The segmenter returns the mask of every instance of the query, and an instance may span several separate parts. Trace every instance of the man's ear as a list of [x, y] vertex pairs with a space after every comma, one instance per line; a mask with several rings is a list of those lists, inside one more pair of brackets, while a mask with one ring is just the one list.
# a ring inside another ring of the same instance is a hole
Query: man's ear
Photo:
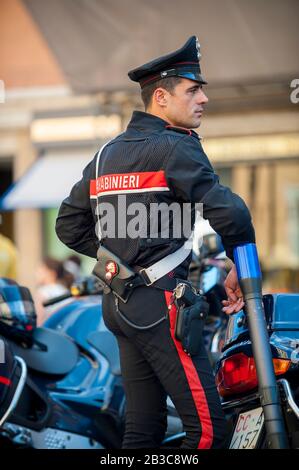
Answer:
[[159, 106], [164, 107], [166, 106], [168, 102], [168, 98], [169, 92], [163, 88], [160, 87], [156, 89], [153, 94], [153, 101], [155, 101]]

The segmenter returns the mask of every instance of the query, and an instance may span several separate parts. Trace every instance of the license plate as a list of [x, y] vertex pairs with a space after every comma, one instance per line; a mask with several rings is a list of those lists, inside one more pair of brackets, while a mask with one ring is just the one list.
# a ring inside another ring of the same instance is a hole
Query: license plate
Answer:
[[229, 449], [254, 449], [263, 427], [264, 419], [263, 411], [261, 407], [239, 414], [238, 419], [230, 445]]

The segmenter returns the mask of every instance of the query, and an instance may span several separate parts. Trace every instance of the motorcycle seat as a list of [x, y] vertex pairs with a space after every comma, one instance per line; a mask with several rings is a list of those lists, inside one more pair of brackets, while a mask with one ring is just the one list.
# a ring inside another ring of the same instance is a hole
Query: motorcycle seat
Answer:
[[[69, 337], [62, 333], [57, 332], [53, 330], [41, 327], [34, 330], [33, 333], [34, 345], [30, 348], [25, 348], [11, 341], [11, 346], [14, 354], [22, 357], [25, 361], [28, 367], [38, 372], [41, 372], [45, 374], [64, 375], [68, 373], [74, 368], [78, 361], [79, 353], [77, 346]], [[40, 344], [45, 346], [45, 351], [38, 345]]]
[[87, 339], [88, 343], [90, 344], [108, 360], [111, 370], [114, 375], [121, 375], [120, 363], [118, 343], [113, 334], [108, 331], [95, 331], [90, 333]]

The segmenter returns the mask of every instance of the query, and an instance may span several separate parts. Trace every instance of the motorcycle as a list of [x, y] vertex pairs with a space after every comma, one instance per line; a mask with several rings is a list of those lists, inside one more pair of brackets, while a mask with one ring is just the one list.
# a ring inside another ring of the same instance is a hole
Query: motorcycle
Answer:
[[205, 323], [203, 334], [205, 345], [209, 358], [211, 364], [214, 369], [222, 350], [228, 321], [228, 317], [222, 310], [222, 301], [227, 298], [224, 286], [224, 282], [229, 268], [227, 264], [227, 258], [220, 237], [215, 233], [210, 233], [203, 236], [202, 245], [197, 256], [193, 250], [193, 258], [190, 265], [189, 280], [195, 288], [200, 290], [205, 296], [209, 304], [209, 313]]
[[[91, 277], [73, 287], [73, 294], [49, 302], [55, 311], [42, 327], [33, 329], [30, 338], [32, 344], [25, 344], [23, 337], [21, 343], [10, 335], [6, 335], [5, 341], [11, 350], [14, 357], [19, 359], [28, 372], [23, 371], [22, 392], [18, 396], [14, 396], [2, 415], [0, 430], [0, 441], [21, 447], [57, 449], [87, 449], [120, 448], [124, 430], [125, 400], [120, 371], [118, 347], [116, 339], [106, 328], [102, 318], [101, 302], [102, 296], [102, 289], [95, 278]], [[179, 446], [183, 435], [181, 422], [171, 401], [168, 399], [168, 429], [162, 447]]]
[[[270, 368], [266, 364], [266, 355], [259, 356], [263, 342], [256, 348], [258, 329], [254, 332], [250, 318], [252, 305], [245, 302], [245, 308], [239, 312], [230, 316], [222, 353], [216, 366], [216, 382], [219, 394], [222, 398], [222, 407], [231, 425], [231, 434], [229, 440], [229, 449], [292, 448], [299, 448], [299, 294], [283, 293], [262, 295], [261, 315], [260, 319], [265, 322], [265, 343], [270, 343], [269, 354], [274, 370], [272, 386], [268, 389], [260, 383], [268, 374]], [[267, 406], [275, 407], [275, 413], [267, 423], [266, 419]], [[277, 423], [279, 429], [271, 434], [268, 430]], [[275, 403], [271, 399], [271, 394], [277, 389], [277, 399]], [[281, 411], [281, 421], [279, 416]]]
[[[102, 288], [95, 277], [90, 276], [73, 286], [70, 293], [47, 302], [46, 307], [50, 316], [41, 328], [35, 328], [32, 333], [33, 346], [18, 343], [15, 337], [7, 338], [14, 355], [23, 359], [28, 368], [26, 386], [16, 408], [0, 431], [0, 436], [8, 436], [15, 445], [39, 448], [120, 448], [124, 428], [125, 400], [122, 385], [117, 341], [103, 323], [101, 306], [102, 296]], [[204, 292], [210, 304], [210, 312], [204, 330], [204, 341], [213, 366], [219, 355], [227, 322], [227, 316], [223, 314], [221, 301], [226, 297], [223, 283], [226, 273], [223, 257], [223, 248], [215, 234], [204, 237], [204, 244], [199, 257], [194, 257], [191, 267], [191, 280], [196, 288]], [[181, 421], [170, 398], [168, 396], [168, 430], [161, 447], [173, 446], [178, 448], [184, 436]]]

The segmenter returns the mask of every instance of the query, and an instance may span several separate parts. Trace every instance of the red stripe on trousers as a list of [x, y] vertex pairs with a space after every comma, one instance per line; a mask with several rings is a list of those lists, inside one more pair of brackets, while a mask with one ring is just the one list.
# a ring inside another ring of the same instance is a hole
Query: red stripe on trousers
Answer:
[[11, 384], [11, 380], [7, 378], [6, 377], [0, 376], [0, 383], [1, 383], [5, 385], [10, 386]]
[[[190, 356], [185, 353], [180, 342], [175, 339], [174, 332], [176, 317], [176, 306], [173, 304], [169, 312], [170, 324], [171, 328], [170, 329], [172, 339], [176, 347], [179, 357], [184, 369], [189, 385], [195, 405], [202, 428], [202, 433], [197, 449], [206, 449], [211, 448], [213, 441], [213, 428], [211, 420], [210, 413], [206, 397], [196, 369]], [[172, 292], [165, 291], [166, 304], [169, 305], [172, 296]]]

